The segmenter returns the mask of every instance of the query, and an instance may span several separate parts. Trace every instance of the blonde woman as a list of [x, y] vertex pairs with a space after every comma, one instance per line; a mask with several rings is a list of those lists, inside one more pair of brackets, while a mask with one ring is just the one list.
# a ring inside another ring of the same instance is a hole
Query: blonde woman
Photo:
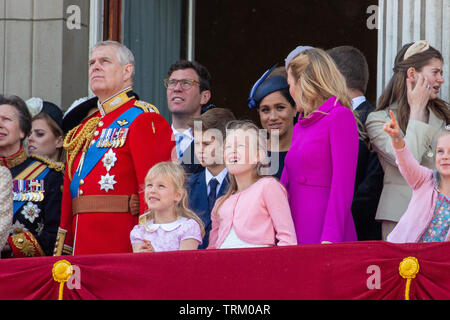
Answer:
[[186, 250], [196, 250], [202, 242], [202, 238], [204, 234], [204, 229], [202, 221], [195, 213], [188, 209], [188, 204], [187, 193], [185, 188], [186, 182], [185, 170], [178, 164], [170, 162], [162, 162], [150, 169], [145, 179], [145, 193], [144, 198], [149, 209], [149, 212], [140, 217], [139, 225], [135, 226], [130, 235], [133, 252], [137, 253], [144, 252], [156, 252]]
[[2, 251], [6, 243], [8, 237], [11, 230], [13, 211], [13, 195], [12, 176], [8, 168], [0, 165], [0, 252]]
[[321, 49], [311, 48], [305, 50], [288, 62], [288, 79], [291, 95], [296, 103], [297, 109], [302, 115], [294, 128], [291, 147], [287, 155], [281, 181], [287, 189], [294, 223], [299, 244], [324, 244], [356, 241], [357, 239], [351, 208], [353, 198], [358, 152], [358, 132], [356, 120], [351, 108], [351, 101], [347, 93], [346, 82], [329, 55]]

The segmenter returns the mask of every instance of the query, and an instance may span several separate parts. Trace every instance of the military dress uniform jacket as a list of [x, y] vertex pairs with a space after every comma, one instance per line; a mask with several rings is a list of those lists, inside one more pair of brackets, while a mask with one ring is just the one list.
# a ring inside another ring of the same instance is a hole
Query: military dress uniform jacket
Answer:
[[[168, 122], [159, 114], [154, 106], [136, 100], [130, 87], [99, 105], [99, 111], [84, 120], [66, 136], [65, 147], [67, 151], [67, 160], [63, 192], [62, 217], [54, 255], [67, 254], [79, 255], [90, 254], [123, 253], [132, 252], [130, 241], [130, 232], [137, 223], [139, 215], [147, 210], [143, 193], [145, 176], [151, 167], [162, 161], [170, 161], [174, 145], [171, 128]], [[78, 139], [86, 142], [88, 149], [76, 147]], [[88, 133], [92, 128], [92, 134]]]
[[12, 257], [20, 258], [24, 257], [51, 256], [53, 252], [58, 229], [60, 223], [63, 177], [64, 165], [60, 163], [36, 156], [28, 157], [25, 150], [22, 147], [17, 154], [5, 159], [2, 158], [2, 164], [9, 168], [13, 178], [13, 220], [12, 231], [8, 239], [8, 242], [12, 250]]

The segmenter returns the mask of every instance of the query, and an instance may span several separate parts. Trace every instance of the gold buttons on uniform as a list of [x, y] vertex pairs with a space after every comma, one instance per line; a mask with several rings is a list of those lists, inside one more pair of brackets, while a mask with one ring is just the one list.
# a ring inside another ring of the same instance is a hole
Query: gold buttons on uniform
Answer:
[[98, 127], [103, 127], [104, 126], [104, 122], [102, 121], [100, 121], [98, 125]]
[[80, 185], [81, 186], [85, 184], [84, 180], [82, 178], [79, 183]]
[[81, 190], [79, 190], [79, 196], [83, 196], [84, 192]]

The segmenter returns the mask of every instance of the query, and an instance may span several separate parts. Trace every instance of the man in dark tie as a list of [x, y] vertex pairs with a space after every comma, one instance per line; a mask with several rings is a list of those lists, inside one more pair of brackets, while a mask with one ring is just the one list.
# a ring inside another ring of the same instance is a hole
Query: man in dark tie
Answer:
[[197, 62], [181, 60], [173, 64], [170, 68], [168, 73], [168, 77], [164, 82], [167, 92], [168, 107], [172, 115], [172, 128], [175, 138], [177, 155], [179, 162], [185, 169], [188, 174], [200, 172], [203, 168], [195, 157], [193, 145], [193, 135], [192, 130], [189, 126], [190, 120], [194, 117], [200, 116], [202, 112], [202, 106], [206, 105], [210, 100], [211, 96], [211, 78], [210, 74], [206, 68]]
[[227, 192], [229, 184], [228, 170], [225, 167], [223, 159], [223, 145], [225, 137], [227, 123], [236, 119], [230, 110], [221, 108], [215, 108], [206, 112], [200, 116], [192, 119], [191, 124], [194, 134], [195, 153], [203, 167], [201, 172], [191, 175], [188, 179], [187, 184], [187, 188], [189, 196], [189, 208], [195, 212], [203, 221], [205, 229], [205, 234], [202, 245], [198, 249], [207, 248], [209, 243], [209, 235], [211, 228], [211, 216], [216, 200]]
[[370, 240], [381, 240], [381, 224], [375, 220], [375, 217], [383, 185], [383, 181], [384, 173], [378, 158], [377, 154], [369, 149], [368, 142], [364, 141], [365, 130], [364, 126], [369, 113], [374, 111], [374, 107], [369, 103], [364, 95], [367, 88], [369, 76], [369, 68], [365, 57], [359, 49], [349, 46], [342, 46], [328, 50], [328, 54], [332, 57], [339, 70], [345, 78], [350, 98], [352, 99], [353, 109], [359, 120], [359, 130], [361, 134], [360, 138], [357, 168], [354, 197], [352, 205], [352, 212], [359, 241]]

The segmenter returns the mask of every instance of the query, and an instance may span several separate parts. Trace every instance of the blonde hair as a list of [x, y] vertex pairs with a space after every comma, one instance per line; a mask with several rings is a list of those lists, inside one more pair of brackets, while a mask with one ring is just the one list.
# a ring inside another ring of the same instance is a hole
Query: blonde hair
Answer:
[[[183, 195], [181, 200], [175, 205], [175, 212], [178, 217], [183, 217], [195, 220], [199, 225], [201, 229], [202, 238], [205, 233], [204, 226], [202, 221], [197, 215], [197, 214], [188, 208], [188, 197], [186, 189], [186, 174], [182, 166], [176, 163], [170, 162], [161, 162], [152, 167], [148, 172], [145, 178], [146, 183], [153, 178], [162, 176], [168, 178], [171, 182], [177, 191], [182, 191]], [[154, 213], [150, 210], [149, 212], [140, 218], [139, 223], [142, 224], [153, 219], [154, 219]]]
[[440, 132], [441, 133], [437, 136], [436, 143], [436, 147], [437, 145], [437, 144], [441, 138], [446, 136], [450, 135], [450, 128], [447, 129], [446, 127], [444, 130]]
[[[227, 138], [231, 131], [240, 129], [246, 131], [250, 131], [255, 133], [257, 137], [257, 145], [258, 151], [262, 152], [267, 156], [267, 137], [264, 133], [264, 131], [261, 132], [256, 124], [249, 120], [235, 120], [228, 123], [226, 128], [227, 134]], [[218, 200], [217, 204], [217, 208], [214, 213], [219, 221], [220, 219], [218, 212], [223, 203], [235, 193], [237, 192], [238, 188], [236, 179], [233, 174], [229, 173], [230, 180], [230, 184], [227, 193]], [[263, 158], [256, 164], [255, 169], [255, 174], [258, 180], [264, 176], [261, 172], [267, 161], [267, 158]]]
[[[304, 51], [292, 60], [288, 67], [289, 71], [299, 85], [301, 90], [298, 97], [295, 97], [302, 105], [311, 107], [312, 111], [316, 110], [322, 104], [331, 97], [336, 96], [341, 104], [353, 111], [350, 96], [349, 98], [345, 79], [336, 66], [333, 60], [323, 49], [313, 48]], [[305, 111], [305, 116], [307, 115]]]

